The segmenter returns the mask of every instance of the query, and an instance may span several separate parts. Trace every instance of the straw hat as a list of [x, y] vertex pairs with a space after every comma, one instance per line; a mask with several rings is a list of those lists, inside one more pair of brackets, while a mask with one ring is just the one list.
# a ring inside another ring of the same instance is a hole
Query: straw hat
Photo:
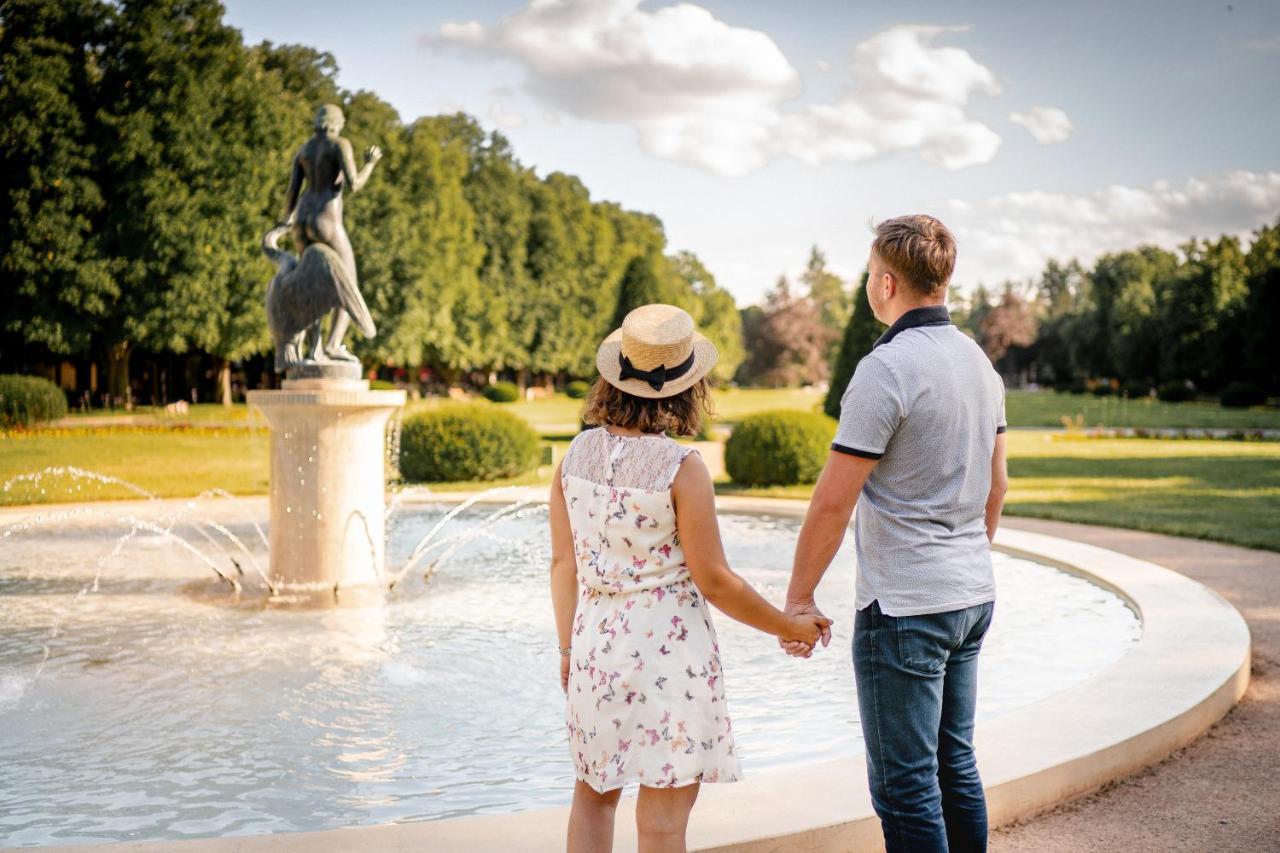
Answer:
[[688, 389], [705, 376], [717, 362], [718, 354], [714, 345], [697, 331], [689, 314], [675, 305], [651, 304], [636, 308], [625, 317], [621, 327], [609, 335], [597, 350], [597, 367], [602, 377], [615, 387], [634, 396], [653, 399], [669, 397]]

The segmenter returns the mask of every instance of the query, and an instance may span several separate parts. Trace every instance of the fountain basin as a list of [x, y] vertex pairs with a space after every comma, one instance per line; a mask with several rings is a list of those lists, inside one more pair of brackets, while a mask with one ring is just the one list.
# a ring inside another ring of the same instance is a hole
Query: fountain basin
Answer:
[[[319, 835], [309, 832], [235, 838], [236, 850], [418, 846], [455, 850], [506, 849], [513, 832], [529, 841], [528, 850], [562, 846], [564, 808], [537, 808], [538, 803], [568, 801], [568, 764], [556, 739], [559, 707], [554, 681], [554, 653], [548, 654], [544, 637], [552, 637], [543, 581], [545, 558], [531, 537], [515, 543], [534, 549], [500, 564], [482, 549], [440, 570], [426, 595], [397, 591], [453, 617], [435, 617], [437, 648], [458, 650], [427, 667], [413, 665], [384, 677], [403, 684], [422, 683], [433, 700], [386, 702], [385, 686], [371, 698], [356, 684], [351, 689], [372, 702], [344, 717], [337, 735], [327, 727], [322, 737], [367, 737], [390, 705], [404, 705], [396, 719], [401, 726], [440, 710], [440, 684], [464, 683], [472, 702], [434, 728], [452, 729], [455, 737], [425, 744], [424, 754], [436, 757], [458, 740], [458, 728], [490, 703], [550, 714], [542, 725], [520, 713], [503, 728], [483, 719], [479, 739], [450, 769], [463, 776], [484, 743], [510, 741], [515, 756], [539, 753], [530, 743], [550, 737], [544, 757], [498, 776], [489, 772], [465, 789], [524, 793], [526, 812], [422, 821], [426, 814], [404, 814], [405, 805], [431, 799], [430, 779], [404, 797], [387, 785], [378, 743], [363, 743], [342, 751], [353, 784], [344, 801], [332, 804], [322, 799], [310, 806], [350, 815], [364, 807], [364, 822], [417, 821]], [[1001, 679], [984, 672], [984, 686], [1006, 690], [1005, 706], [987, 701], [980, 713], [980, 760], [991, 791], [993, 820], [1007, 819], [1099, 783], [1099, 775], [1118, 774], [1167, 753], [1171, 744], [1193, 736], [1230, 706], [1247, 675], [1247, 633], [1232, 608], [1193, 583], [1158, 568], [1070, 543], [1008, 532], [1001, 543], [1084, 574], [1116, 590], [1144, 616], [1143, 634], [1070, 684], [1049, 684], [1049, 692], [1008, 700], [1008, 690], [1037, 667], [1026, 667], [1000, 688]], [[689, 838], [695, 849], [717, 849], [730, 844], [756, 844], [752, 839], [786, 838], [790, 849], [840, 849], [876, 837], [852, 720], [851, 677], [801, 667], [811, 664], [849, 670], [846, 633], [850, 626], [842, 591], [826, 584], [818, 593], [837, 620], [837, 644], [805, 664], [778, 657], [785, 682], [751, 671], [753, 655], [779, 655], [732, 633], [728, 620], [719, 619], [730, 703], [749, 781], [730, 786], [707, 786]], [[316, 695], [334, 688], [343, 666], [386, 662], [388, 637], [402, 644], [409, 638], [384, 609], [354, 608], [323, 612], [328, 628], [302, 627], [300, 637], [316, 643], [319, 660], [333, 668], [332, 678], [317, 677]], [[788, 560], [770, 568], [764, 540], [776, 540], [788, 551], [802, 503], [725, 501], [727, 541], [740, 550], [737, 565], [762, 586], [784, 582]], [[1004, 595], [986, 657], [998, 662], [1001, 622], [1014, 619], [1017, 575], [1001, 577]], [[516, 674], [490, 681], [475, 658], [494, 640]], [[807, 693], [788, 704], [788, 696], [814, 684], [829, 695], [826, 715], [803, 717], [813, 703]], [[281, 831], [294, 827], [225, 823], [203, 827], [205, 834]], [[232, 742], [222, 754], [252, 767], [265, 760], [244, 742]], [[467, 567], [507, 566], [468, 592]], [[293, 787], [306, 770], [305, 751], [291, 750], [293, 779], [279, 787]], [[471, 815], [522, 806], [500, 802], [458, 810]], [[1167, 656], [1180, 656], [1175, 681], [1157, 693], [1154, 683], [1173, 676]], [[189, 841], [192, 850], [226, 849], [232, 841]], [[261, 608], [250, 612], [271, 626], [280, 615], [292, 620], [306, 613], [266, 614]], [[4, 804], [0, 837], [12, 837], [12, 809]], [[471, 594], [493, 604], [482, 617], [473, 612]], [[789, 731], [777, 719], [799, 714], [802, 725]], [[628, 845], [628, 819], [619, 820], [620, 846]], [[200, 833], [200, 826], [189, 825], [171, 838]], [[269, 660], [274, 650], [258, 637], [258, 646]], [[172, 841], [153, 847], [129, 845], [138, 849], [172, 849]], [[1026, 592], [1043, 593], [1044, 585], [1037, 582]], [[549, 775], [537, 781], [540, 760]], [[331, 777], [335, 768], [325, 766], [320, 778]], [[272, 693], [287, 692], [287, 685], [274, 684]], [[232, 811], [231, 821], [253, 818]], [[1133, 695], [1134, 702], [1116, 702], [1116, 697]], [[1186, 654], [1188, 641], [1197, 645], [1194, 655]], [[1120, 598], [1103, 597], [1123, 610]], [[242, 647], [217, 650], [234, 656]], [[744, 563], [743, 554], [765, 556]], [[227, 776], [245, 769], [225, 766]], [[251, 796], [239, 804], [251, 812]], [[392, 533], [393, 552], [401, 530]], [[538, 611], [543, 622], [528, 621]], [[253, 637], [252, 628], [235, 632]]]

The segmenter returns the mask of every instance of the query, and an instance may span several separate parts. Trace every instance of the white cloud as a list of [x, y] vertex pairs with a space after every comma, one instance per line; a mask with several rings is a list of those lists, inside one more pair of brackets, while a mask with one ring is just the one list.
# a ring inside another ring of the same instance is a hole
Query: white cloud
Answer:
[[1192, 178], [1180, 182], [1160, 181], [1144, 186], [1115, 185], [1082, 196], [1038, 191], [1008, 193], [972, 203], [953, 201], [947, 219], [958, 237], [959, 251], [955, 280], [965, 286], [981, 281], [991, 284], [1008, 279], [1025, 279], [1038, 275], [1049, 258], [1076, 259], [1089, 264], [1102, 254], [1149, 244], [1175, 249], [1189, 238], [1235, 234], [1247, 238], [1249, 232], [1280, 214], [1280, 172], [1251, 172], [1242, 170], [1205, 178]]
[[815, 65], [819, 72], [824, 74], [829, 73], [832, 69], [832, 65], [830, 61], [823, 59], [816, 59]]
[[1053, 107], [1033, 106], [1027, 113], [1013, 112], [1008, 119], [1013, 123], [1023, 126], [1029, 131], [1036, 141], [1042, 144], [1052, 144], [1064, 142], [1069, 138], [1074, 128], [1070, 118], [1063, 110]]
[[727, 24], [702, 7], [685, 2], [645, 11], [640, 0], [531, 0], [528, 6], [494, 24], [448, 23], [424, 43], [448, 45], [517, 62], [526, 71], [525, 90], [545, 106], [587, 120], [624, 123], [636, 128], [642, 146], [653, 155], [729, 175], [745, 174], [786, 153], [810, 164], [833, 160], [858, 161], [893, 152], [913, 150], [948, 169], [989, 162], [1001, 142], [994, 131], [964, 114], [972, 93], [1000, 91], [993, 73], [960, 48], [932, 44], [946, 29], [899, 25], [854, 47], [849, 88], [835, 102], [783, 109], [803, 91], [798, 72], [767, 33]]
[[964, 108], [973, 92], [996, 94], [1001, 90], [993, 73], [961, 48], [936, 46], [932, 43], [948, 29], [939, 27], [895, 26], [855, 46], [850, 67], [854, 84], [833, 103], [810, 105], [786, 117], [782, 141], [785, 151], [812, 166], [827, 160], [859, 161], [894, 151], [918, 150], [926, 159], [951, 170], [989, 162], [1002, 142], [996, 133], [980, 122], [967, 118]]

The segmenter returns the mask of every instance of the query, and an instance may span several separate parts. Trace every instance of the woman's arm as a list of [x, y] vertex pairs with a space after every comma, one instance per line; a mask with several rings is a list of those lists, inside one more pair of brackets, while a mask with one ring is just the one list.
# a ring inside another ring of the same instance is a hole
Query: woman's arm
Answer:
[[789, 616], [768, 602], [747, 582], [729, 568], [724, 552], [715, 511], [714, 492], [710, 476], [700, 456], [691, 453], [682, 465], [673, 483], [672, 492], [680, 540], [692, 578], [706, 599], [731, 618], [787, 641], [796, 641], [813, 645], [829, 622], [825, 617], [809, 614]]
[[[556, 624], [557, 642], [560, 649], [568, 649], [571, 645], [572, 624], [575, 616], [578, 591], [573, 539], [561, 481], [561, 463], [556, 469], [550, 491], [549, 512], [552, 551], [550, 573], [551, 594]], [[560, 673], [562, 689], [567, 691], [570, 658], [560, 653]]]

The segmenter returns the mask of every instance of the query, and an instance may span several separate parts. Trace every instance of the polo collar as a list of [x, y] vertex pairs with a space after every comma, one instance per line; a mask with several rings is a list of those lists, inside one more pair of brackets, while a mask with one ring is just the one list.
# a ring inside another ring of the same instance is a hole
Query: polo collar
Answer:
[[888, 343], [899, 334], [907, 329], [924, 326], [951, 325], [951, 320], [948, 308], [944, 305], [931, 305], [909, 310], [900, 317], [873, 345], [873, 349]]

